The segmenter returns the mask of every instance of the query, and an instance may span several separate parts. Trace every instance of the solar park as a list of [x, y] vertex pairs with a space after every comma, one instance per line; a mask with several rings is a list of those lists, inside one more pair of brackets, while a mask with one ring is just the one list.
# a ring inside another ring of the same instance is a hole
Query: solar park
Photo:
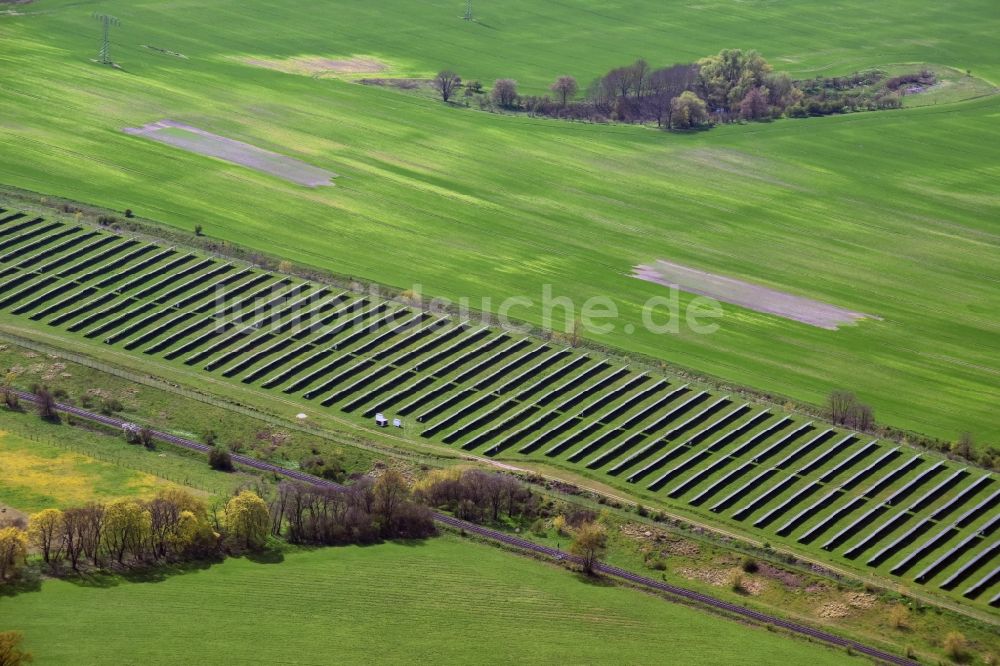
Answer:
[[826, 551], [832, 561], [848, 562], [984, 604], [1000, 607], [1000, 483], [988, 472], [765, 405], [686, 383], [587, 352], [264, 270], [233, 261], [13, 211], [0, 211], [0, 310], [67, 333], [296, 398], [370, 421], [377, 413], [404, 420], [405, 427], [427, 441], [483, 456], [536, 461], [572, 470], [749, 531], [760, 538]]

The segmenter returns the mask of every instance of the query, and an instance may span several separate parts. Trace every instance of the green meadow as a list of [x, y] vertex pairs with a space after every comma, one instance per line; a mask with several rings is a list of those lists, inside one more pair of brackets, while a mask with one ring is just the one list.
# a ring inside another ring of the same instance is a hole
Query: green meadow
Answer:
[[835, 664], [855, 662], [847, 654], [733, 622], [624, 588], [595, 584], [560, 569], [485, 546], [464, 543], [454, 536], [419, 543], [297, 551], [286, 554], [281, 566], [238, 559], [154, 581], [116, 584], [114, 579], [87, 584], [53, 580], [43, 582], [40, 590], [0, 599], [0, 626], [24, 632], [26, 645], [40, 664], [103, 664], [125, 653], [133, 663], [412, 663], [417, 659], [442, 663], [658, 663], [713, 664], [737, 661], [750, 664], [796, 663]]
[[[371, 3], [155, 2], [39, 0], [0, 17], [0, 183], [136, 213], [188, 231], [201, 224], [208, 235], [337, 272], [407, 289], [418, 283], [425, 294], [496, 304], [512, 294], [535, 300], [512, 315], [540, 323], [542, 284], [580, 304], [591, 295], [611, 295], [621, 313], [611, 333], [593, 336], [600, 342], [752, 387], [819, 405], [833, 388], [854, 389], [883, 422], [950, 439], [967, 429], [982, 443], [1000, 438], [994, 407], [1000, 397], [1000, 340], [998, 279], [1000, 142], [1000, 96], [981, 93], [1000, 78], [1000, 54], [989, 46], [1000, 25], [991, 2], [971, 1], [945, 6], [894, 1], [883, 3], [595, 3], [591, 1], [476, 3], [477, 23], [459, 20], [464, 2]], [[574, 74], [584, 84], [607, 69], [643, 55], [655, 65], [695, 59], [727, 47], [757, 48], [779, 69], [803, 78], [906, 63], [940, 63], [980, 77], [973, 100], [947, 92], [905, 110], [717, 128], [683, 136], [637, 127], [583, 124], [485, 113], [342, 80], [294, 75], [244, 64], [245, 58], [372, 57], [387, 64], [382, 76], [426, 76], [450, 66], [468, 79], [517, 78], [525, 91], [540, 92], [557, 74]], [[664, 258], [877, 316], [833, 332], [726, 305], [717, 333], [654, 335], [640, 327], [642, 303], [665, 289], [630, 278], [631, 266]], [[333, 188], [310, 189], [121, 132], [166, 117], [289, 155], [340, 174]], [[112, 55], [124, 69], [102, 68], [91, 62], [100, 44], [93, 11], [113, 13], [123, 22], [113, 33]]]

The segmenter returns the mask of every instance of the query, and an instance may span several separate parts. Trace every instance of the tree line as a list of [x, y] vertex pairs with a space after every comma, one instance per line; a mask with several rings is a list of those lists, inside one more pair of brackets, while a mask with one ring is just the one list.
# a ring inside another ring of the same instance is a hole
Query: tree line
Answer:
[[443, 70], [431, 82], [445, 103], [452, 101], [463, 87], [468, 102], [474, 101], [484, 110], [505, 110], [573, 120], [653, 124], [663, 129], [687, 129], [739, 120], [753, 121], [899, 107], [908, 83], [926, 87], [936, 80], [929, 70], [890, 78], [876, 70], [847, 77], [796, 81], [786, 74], [774, 72], [770, 64], [756, 50], [726, 49], [715, 55], [690, 62], [655, 69], [643, 58], [630, 65], [614, 68], [582, 90], [574, 76], [560, 75], [549, 87], [551, 95], [520, 95], [515, 80], [508, 78], [497, 79], [488, 94], [478, 80], [463, 85], [461, 77], [452, 70]]
[[270, 504], [271, 535], [283, 537], [290, 543], [320, 545], [371, 544], [383, 539], [420, 539], [433, 536], [436, 532], [431, 511], [428, 507], [413, 501], [411, 491], [404, 477], [394, 470], [387, 470], [375, 480], [367, 476], [359, 478], [345, 490], [319, 487], [293, 481], [282, 482]]
[[163, 489], [151, 500], [121, 499], [106, 503], [91, 502], [86, 505], [64, 509], [48, 508], [31, 515], [26, 525], [14, 523], [0, 529], [0, 580], [9, 579], [25, 562], [29, 547], [37, 551], [46, 565], [56, 571], [64, 562], [77, 572], [83, 567], [106, 568], [200, 559], [214, 556], [224, 551], [235, 552], [258, 549], [264, 545], [269, 525], [267, 506], [255, 492], [245, 490], [232, 497], [225, 505], [222, 515], [209, 509], [206, 503], [182, 488]]

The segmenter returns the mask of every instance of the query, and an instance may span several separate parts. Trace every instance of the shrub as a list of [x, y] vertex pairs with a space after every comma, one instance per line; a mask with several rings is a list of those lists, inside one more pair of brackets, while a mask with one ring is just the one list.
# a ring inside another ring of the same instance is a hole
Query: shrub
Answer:
[[967, 652], [967, 641], [964, 635], [959, 632], [949, 632], [944, 639], [943, 647], [948, 656], [953, 660], [957, 662], [965, 661], [968, 657]]
[[19, 409], [19, 400], [18, 395], [11, 390], [4, 387], [3, 392], [3, 399], [4, 403], [9, 409], [14, 410]]
[[110, 226], [115, 224], [118, 220], [113, 216], [103, 215], [98, 217], [98, 221], [99, 225], [104, 226]]
[[231, 455], [228, 451], [221, 447], [216, 446], [209, 451], [208, 461], [211, 468], [218, 471], [230, 472], [234, 471], [234, 467]]
[[50, 420], [54, 420], [58, 419], [56, 408], [56, 401], [53, 395], [46, 387], [43, 386], [34, 391], [36, 398], [36, 404], [39, 416], [43, 419]]
[[21, 650], [21, 644], [23, 640], [23, 633], [16, 631], [4, 631], [0, 633], [0, 663], [4, 666], [20, 666], [34, 661], [31, 653]]
[[132, 209], [129, 208], [125, 209], [124, 214], [126, 218], [133, 218], [134, 216]]
[[903, 604], [897, 604], [891, 609], [889, 616], [890, 625], [895, 629], [902, 630], [908, 627], [909, 610]]
[[195, 224], [195, 235], [199, 237], [203, 236], [203, 227], [201, 224], [197, 224], [196, 226]]
[[100, 411], [101, 413], [107, 415], [122, 411], [124, 408], [123, 404], [118, 400], [114, 398], [106, 398], [101, 400]]
[[748, 574], [752, 574], [757, 572], [759, 568], [758, 563], [751, 557], [748, 556], [743, 558], [741, 565], [742, 570]]

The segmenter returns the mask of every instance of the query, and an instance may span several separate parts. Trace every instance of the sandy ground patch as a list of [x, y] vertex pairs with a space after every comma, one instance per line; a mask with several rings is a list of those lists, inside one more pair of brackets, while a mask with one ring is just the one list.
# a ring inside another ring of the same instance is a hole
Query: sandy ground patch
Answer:
[[755, 596], [760, 594], [764, 588], [764, 583], [742, 572], [738, 569], [701, 569], [684, 567], [677, 569], [677, 573], [690, 580], [698, 580], [716, 586], [721, 587], [730, 585], [733, 580], [734, 576], [740, 575], [743, 590], [748, 594]]
[[797, 296], [732, 278], [709, 273], [659, 259], [653, 265], [639, 265], [634, 267], [632, 277], [665, 286], [674, 286], [683, 291], [713, 298], [719, 301], [736, 305], [762, 313], [772, 314], [788, 319], [830, 330], [836, 330], [840, 325], [851, 324], [870, 315], [849, 310], [803, 297]]
[[28, 518], [28, 514], [20, 511], [12, 507], [0, 503], [0, 529], [9, 525], [26, 525]]
[[849, 616], [860, 610], [868, 610], [875, 606], [877, 599], [874, 595], [858, 592], [851, 592], [845, 594], [842, 601], [832, 601], [823, 604], [816, 609], [817, 616], [824, 618], [841, 618]]
[[356, 56], [348, 58], [332, 58], [317, 56], [297, 56], [292, 58], [278, 59], [251, 57], [240, 58], [240, 62], [252, 66], [265, 68], [292, 74], [311, 76], [354, 74], [369, 74], [382, 72], [388, 69], [385, 64], [374, 58], [363, 56]]
[[124, 128], [125, 133], [143, 137], [177, 147], [192, 152], [220, 159], [275, 176], [291, 182], [309, 187], [331, 185], [331, 179], [337, 177], [334, 173], [292, 158], [259, 148], [250, 144], [213, 134], [197, 128], [168, 120], [163, 120], [135, 128]]

